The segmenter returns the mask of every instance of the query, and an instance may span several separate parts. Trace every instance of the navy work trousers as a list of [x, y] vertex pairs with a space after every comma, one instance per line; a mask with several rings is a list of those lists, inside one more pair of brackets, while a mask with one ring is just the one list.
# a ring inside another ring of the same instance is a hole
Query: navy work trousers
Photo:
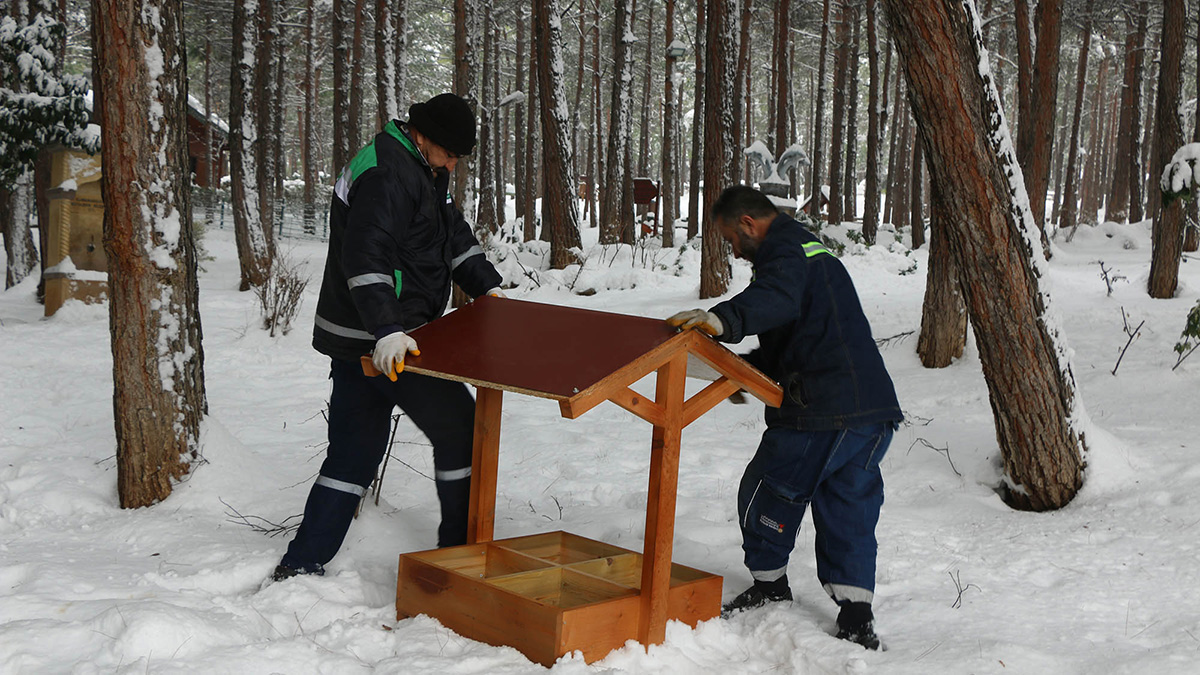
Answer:
[[387, 449], [393, 408], [398, 406], [427, 437], [433, 446], [436, 489], [441, 507], [441, 522], [438, 532], [438, 547], [465, 544], [469, 503], [474, 411], [474, 400], [464, 384], [408, 372], [399, 373], [396, 383], [383, 376], [366, 377], [359, 363], [332, 359], [331, 378], [333, 382], [329, 413], [327, 457], [309, 494], [302, 522], [281, 563], [293, 569], [315, 569], [332, 559], [342, 544], [358, 504], [368, 488]]
[[756, 453], [746, 469], [740, 485], [738, 503], [746, 564], [756, 580], [772, 581], [784, 575], [807, 504], [811, 503], [816, 534], [815, 549], [818, 580], [836, 602], [872, 602], [875, 581], [877, 545], [875, 531], [883, 501], [883, 479], [878, 465], [892, 440], [894, 428], [891, 422], [841, 430], [810, 431], [782, 428], [767, 428]]

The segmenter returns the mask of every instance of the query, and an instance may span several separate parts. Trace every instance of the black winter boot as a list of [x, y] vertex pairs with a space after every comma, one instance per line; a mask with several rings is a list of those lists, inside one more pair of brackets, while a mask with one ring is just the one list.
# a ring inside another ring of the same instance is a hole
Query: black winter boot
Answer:
[[867, 602], [849, 602], [842, 605], [837, 621], [838, 632], [836, 636], [837, 638], [853, 642], [871, 650], [880, 650], [881, 642], [874, 630], [871, 604]]
[[319, 564], [314, 564], [310, 566], [303, 566], [299, 568], [294, 568], [279, 564], [275, 569], [271, 577], [273, 581], [278, 582], [299, 575], [308, 575], [323, 576], [325, 572], [323, 566]]
[[765, 582], [756, 580], [751, 587], [723, 606], [721, 614], [722, 618], [727, 618], [736, 613], [761, 607], [769, 603], [792, 600], [792, 595], [786, 574], [775, 581]]

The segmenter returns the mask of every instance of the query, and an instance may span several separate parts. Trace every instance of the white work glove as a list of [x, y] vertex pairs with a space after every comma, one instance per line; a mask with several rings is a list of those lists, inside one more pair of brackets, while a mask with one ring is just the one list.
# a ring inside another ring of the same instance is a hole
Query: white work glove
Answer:
[[503, 298], [507, 298], [507, 296], [500, 287], [495, 287], [487, 291], [485, 295], [493, 297]]
[[712, 336], [718, 336], [724, 333], [724, 328], [720, 319], [715, 313], [699, 309], [678, 312], [666, 320], [668, 324], [681, 330], [696, 328]]
[[417, 344], [414, 339], [403, 332], [396, 332], [387, 335], [377, 341], [373, 352], [372, 359], [374, 366], [392, 381], [396, 381], [398, 373], [403, 372], [405, 358], [408, 352], [416, 355], [420, 354]]

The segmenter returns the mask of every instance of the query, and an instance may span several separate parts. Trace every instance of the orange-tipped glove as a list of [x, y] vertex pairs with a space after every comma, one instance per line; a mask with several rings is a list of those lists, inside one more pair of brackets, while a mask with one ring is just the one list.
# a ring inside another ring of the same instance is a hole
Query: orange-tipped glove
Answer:
[[397, 374], [403, 372], [405, 356], [409, 353], [416, 355], [420, 354], [417, 344], [412, 338], [403, 332], [395, 332], [378, 339], [371, 358], [375, 367], [389, 378], [393, 383], [397, 378]]
[[507, 296], [500, 287], [494, 287], [486, 292], [487, 296], [502, 298], [507, 298]]
[[681, 330], [696, 328], [714, 337], [723, 334], [724, 328], [720, 319], [715, 313], [699, 309], [678, 312], [666, 320], [668, 324]]

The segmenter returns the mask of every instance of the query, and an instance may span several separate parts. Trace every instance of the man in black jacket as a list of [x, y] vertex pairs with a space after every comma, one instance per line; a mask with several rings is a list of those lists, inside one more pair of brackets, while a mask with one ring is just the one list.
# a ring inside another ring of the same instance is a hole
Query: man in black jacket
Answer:
[[[449, 177], [459, 158], [475, 146], [475, 116], [466, 102], [449, 92], [410, 107], [408, 123], [392, 120], [342, 171], [336, 182], [330, 213], [330, 243], [315, 319], [313, 347], [331, 358], [332, 395], [330, 400], [327, 456], [307, 500], [302, 523], [272, 577], [277, 581], [299, 574], [320, 574], [341, 546], [357, 506], [386, 451], [393, 407], [398, 406], [429, 439], [433, 447], [436, 488], [441, 506], [438, 546], [465, 544], [469, 500], [474, 402], [464, 384], [403, 371], [405, 355], [420, 352], [408, 332], [442, 315], [449, 299], [452, 279], [474, 298], [485, 294], [500, 295], [500, 275], [489, 262], [448, 192]], [[359, 361], [367, 353], [385, 377], [366, 377]]]
[[747, 289], [710, 309], [681, 312], [667, 320], [672, 326], [701, 329], [722, 341], [736, 343], [748, 335], [759, 335], [760, 346], [745, 358], [784, 387], [782, 406], [766, 409], [767, 430], [742, 479], [737, 500], [746, 562], [755, 584], [723, 607], [723, 615], [793, 598], [785, 571], [807, 504], [812, 504], [818, 579], [840, 608], [837, 636], [877, 650], [872, 611], [877, 545], [874, 532], [884, 498], [879, 464], [902, 417], [896, 394], [845, 266], [815, 236], [794, 219], [779, 212], [765, 195], [744, 185], [725, 189], [712, 208], [713, 219], [736, 256], [752, 262], [755, 275]]

